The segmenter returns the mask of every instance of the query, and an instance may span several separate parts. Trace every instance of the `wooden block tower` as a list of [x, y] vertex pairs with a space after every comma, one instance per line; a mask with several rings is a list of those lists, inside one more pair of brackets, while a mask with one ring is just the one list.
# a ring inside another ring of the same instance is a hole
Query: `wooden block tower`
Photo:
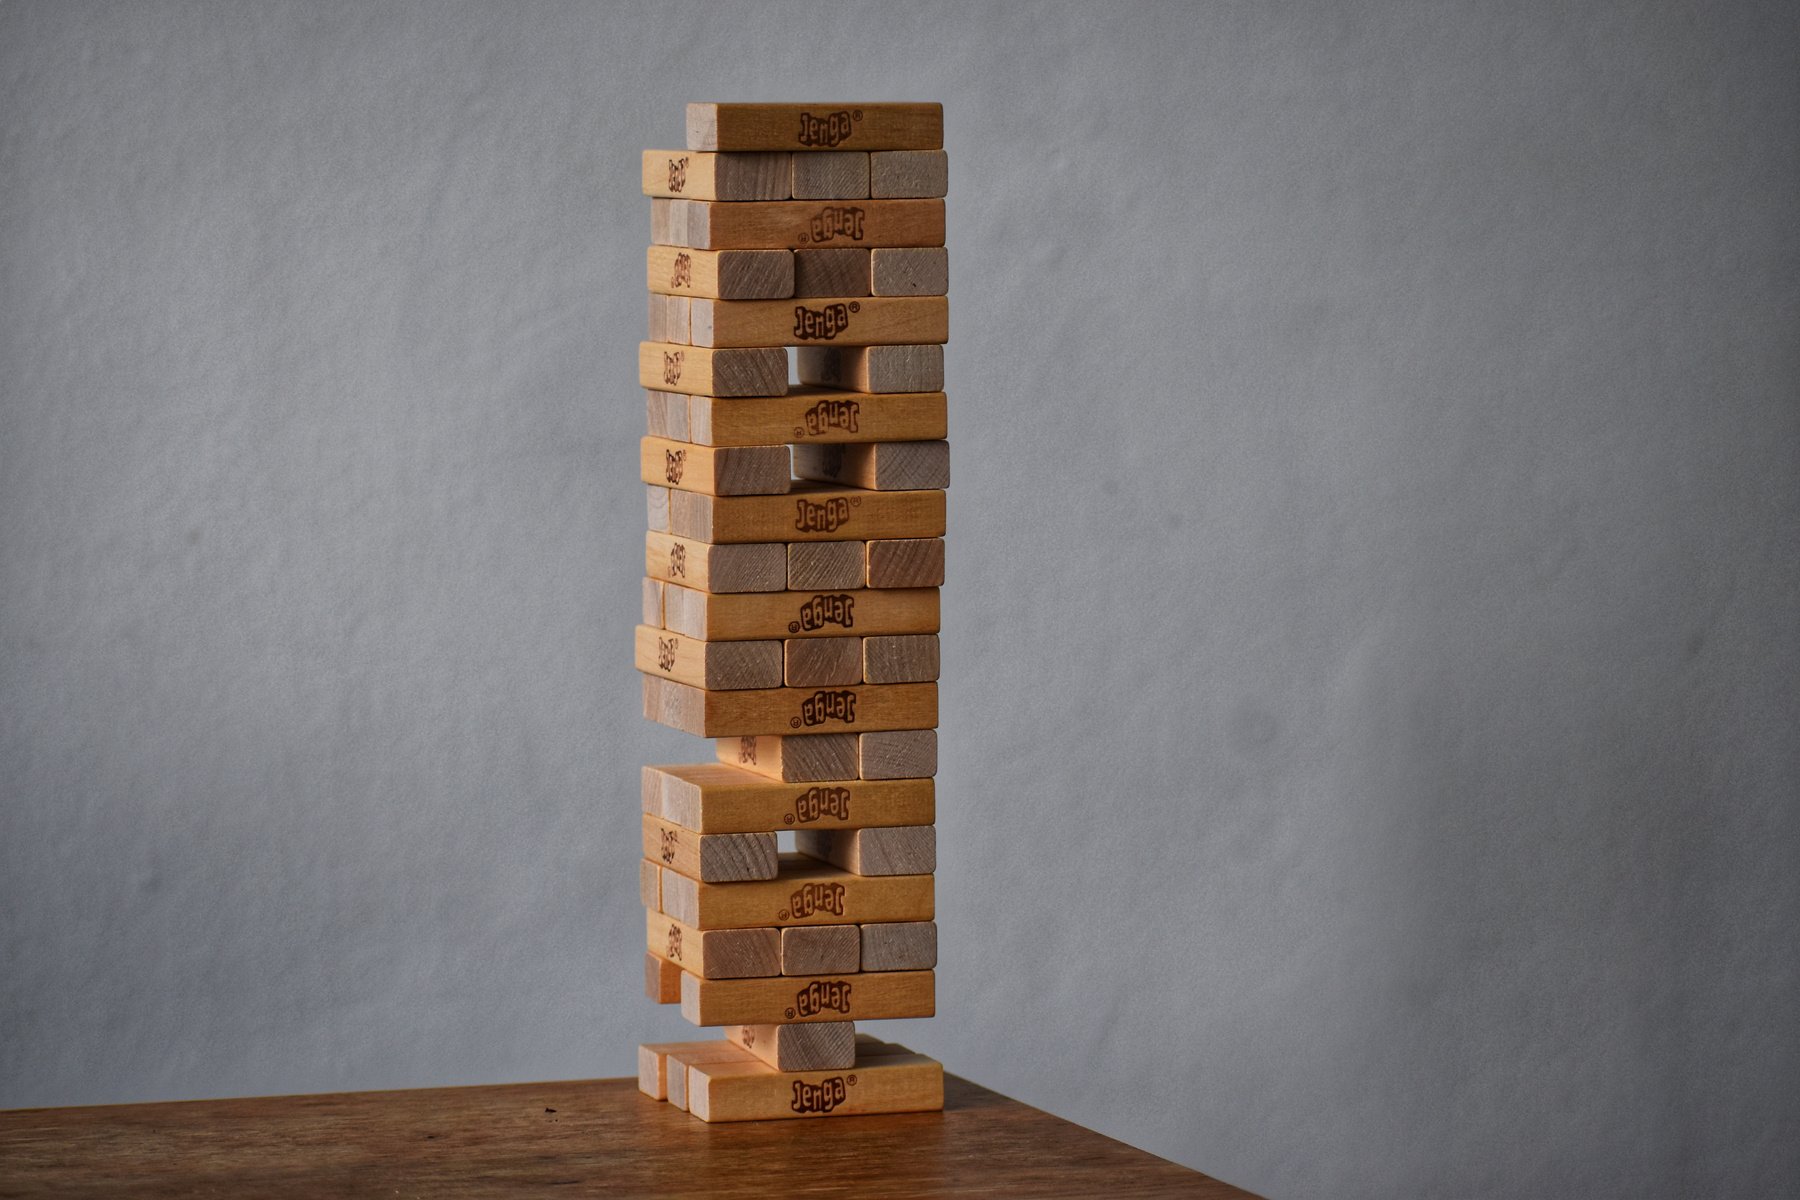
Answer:
[[[648, 338], [639, 351], [649, 427], [640, 458], [649, 511], [642, 621], [635, 639], [646, 717], [715, 741], [716, 762], [643, 768], [641, 896], [647, 911], [646, 991], [700, 1026], [724, 1026], [724, 1039], [641, 1046], [640, 1087], [707, 1122], [935, 1110], [944, 1102], [941, 1064], [857, 1031], [854, 1022], [935, 1014], [934, 839], [939, 609], [948, 464], [943, 352], [948, 326], [941, 104], [689, 104], [685, 150], [645, 151], [642, 188], [652, 201]], [[790, 346], [800, 383], [790, 385]]]

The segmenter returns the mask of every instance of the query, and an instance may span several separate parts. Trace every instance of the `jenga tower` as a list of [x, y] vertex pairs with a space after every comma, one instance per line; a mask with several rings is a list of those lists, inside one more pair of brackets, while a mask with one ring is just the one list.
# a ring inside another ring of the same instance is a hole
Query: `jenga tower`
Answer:
[[[933, 888], [939, 607], [948, 478], [943, 348], [948, 331], [942, 105], [920, 104], [691, 104], [687, 111], [687, 149], [645, 151], [642, 190], [652, 198], [648, 340], [639, 352], [650, 426], [640, 456], [649, 509], [643, 620], [635, 639], [646, 717], [715, 741], [715, 762], [644, 767], [642, 897], [647, 911], [646, 991], [700, 1026], [724, 1026], [725, 1039], [640, 1047], [641, 1088], [707, 1121], [935, 1110], [944, 1102], [941, 1064], [856, 1031], [855, 1021], [933, 1016], [936, 943]], [[799, 386], [790, 386], [789, 346], [796, 347]]]

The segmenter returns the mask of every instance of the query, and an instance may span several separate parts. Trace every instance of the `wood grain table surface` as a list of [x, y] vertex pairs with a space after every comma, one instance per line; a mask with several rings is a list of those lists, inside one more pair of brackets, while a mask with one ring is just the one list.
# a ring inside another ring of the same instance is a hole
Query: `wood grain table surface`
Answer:
[[945, 1112], [709, 1125], [639, 1093], [634, 1080], [622, 1079], [12, 1111], [0, 1112], [0, 1196], [304, 1196], [473, 1197], [532, 1194], [683, 1197], [862, 1195], [875, 1197], [972, 1196], [1143, 1196], [1248, 1197], [1248, 1193], [947, 1074]]

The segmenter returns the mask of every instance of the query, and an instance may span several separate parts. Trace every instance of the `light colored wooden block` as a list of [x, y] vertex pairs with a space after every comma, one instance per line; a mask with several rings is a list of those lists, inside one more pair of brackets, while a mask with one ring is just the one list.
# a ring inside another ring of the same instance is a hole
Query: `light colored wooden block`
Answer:
[[651, 674], [643, 674], [646, 714], [660, 723], [700, 736], [717, 737], [770, 734], [933, 728], [937, 723], [937, 688], [935, 683], [853, 686], [837, 688], [787, 688], [722, 691], [704, 689]]
[[879, 198], [941, 198], [946, 196], [948, 187], [948, 164], [946, 151], [939, 150], [906, 150], [873, 152], [870, 157], [870, 195]]
[[862, 683], [861, 638], [791, 638], [784, 643], [784, 683], [790, 687], [811, 687], [852, 685]]
[[712, 1063], [694, 1066], [689, 1072], [692, 1115], [708, 1123], [786, 1118], [809, 1118], [894, 1113], [942, 1111], [944, 1104], [943, 1067], [933, 1059], [909, 1053], [895, 1053], [858, 1061], [853, 1071], [783, 1073], [763, 1063]]
[[650, 532], [668, 534], [670, 521], [669, 489], [665, 487], [648, 486], [646, 490], [647, 510], [647, 521]]
[[689, 1090], [694, 1080], [693, 1071], [731, 1064], [750, 1065], [766, 1068], [759, 1060], [731, 1042], [722, 1040], [679, 1045], [665, 1054], [665, 1099], [675, 1109], [685, 1111], [689, 1110]]
[[937, 964], [937, 927], [935, 922], [894, 922], [862, 925], [860, 939], [862, 968], [869, 971], [915, 970], [932, 970]]
[[911, 876], [935, 872], [935, 828], [931, 826], [805, 830], [796, 832], [796, 847], [801, 853], [835, 865], [860, 876]]
[[942, 296], [947, 293], [948, 277], [947, 249], [921, 247], [917, 248], [887, 248], [871, 251], [870, 278], [871, 293], [876, 296]]
[[682, 1014], [690, 1023], [702, 1026], [921, 1018], [935, 1015], [934, 972], [891, 972], [816, 976], [788, 976], [772, 979], [705, 980], [683, 973], [681, 980]]
[[673, 871], [709, 883], [773, 879], [778, 865], [775, 834], [770, 832], [724, 833], [701, 833], [666, 820], [659, 813], [643, 815], [643, 849], [646, 860], [655, 860], [665, 871]]
[[781, 930], [773, 928], [698, 930], [664, 914], [647, 912], [647, 944], [651, 952], [702, 978], [741, 978], [777, 976], [781, 974]]
[[679, 199], [652, 199], [650, 208], [651, 222], [650, 239], [652, 244], [669, 245], [684, 245], [686, 240], [686, 216], [688, 201]]
[[831, 975], [852, 973], [860, 971], [860, 927], [853, 925], [824, 925], [780, 929], [782, 974], [792, 976]]
[[[669, 917], [700, 930], [934, 920], [932, 875], [863, 877], [797, 854], [781, 855], [781, 872], [775, 880], [709, 885], [669, 871], [663, 874], [663, 910]], [[727, 1023], [756, 1023], [783, 1019], [749, 1017]]]
[[[903, 200], [799, 201], [738, 204], [656, 199], [652, 204], [670, 206], [667, 217], [659, 223], [653, 216], [653, 239], [661, 244], [697, 249], [798, 249], [819, 246], [943, 246], [945, 221], [944, 201], [935, 199], [909, 199]], [[659, 231], [668, 239], [656, 238]]]
[[794, 250], [794, 298], [829, 297], [865, 297], [871, 294], [870, 249], [857, 247]]
[[935, 149], [943, 147], [942, 103], [690, 103], [686, 109], [687, 149], [701, 151], [784, 151]]
[[869, 492], [814, 483], [798, 483], [786, 496], [750, 496], [716, 497], [676, 490], [670, 495], [670, 526], [675, 535], [706, 543], [759, 543], [834, 540], [881, 540], [935, 538], [943, 536], [946, 518], [945, 493], [940, 490]]
[[[662, 778], [655, 768], [647, 765], [640, 769], [640, 782], [641, 810], [644, 814], [661, 816], [663, 811], [661, 795], [662, 785]], [[645, 899], [645, 906], [651, 908], [659, 908], [659, 901], [652, 899]]]
[[948, 300], [942, 296], [808, 299], [802, 300], [728, 300], [696, 299], [691, 301], [690, 340], [697, 347], [751, 347], [830, 342], [836, 345], [924, 344], [948, 340]]
[[935, 729], [923, 728], [865, 734], [858, 739], [858, 775], [866, 780], [891, 780], [924, 778], [934, 776], [937, 768], [937, 734]]
[[866, 393], [904, 393], [941, 391], [944, 386], [943, 345], [930, 344], [906, 346], [845, 346], [839, 347], [801, 346], [797, 358], [799, 379], [806, 384], [841, 388]]
[[647, 196], [726, 201], [761, 201], [789, 199], [791, 175], [786, 152], [716, 153], [685, 150], [644, 150], [642, 160], [642, 189]]
[[[821, 776], [818, 782], [788, 782], [755, 774], [750, 768], [736, 766], [734, 756], [731, 762], [657, 766], [644, 769], [656, 779], [658, 813], [668, 821], [702, 833], [754, 832], [815, 827], [864, 827], [931, 824], [935, 819], [934, 785], [932, 779], [860, 780], [851, 775]], [[737, 738], [718, 744], [720, 756], [731, 753]], [[826, 767], [843, 772], [844, 763], [828, 762]]]
[[647, 333], [650, 341], [688, 345], [691, 341], [691, 302], [687, 296], [665, 295], [652, 292], [647, 296], [648, 310]]
[[658, 1004], [678, 1003], [680, 999], [680, 968], [657, 955], [647, 951], [645, 955], [645, 990], [647, 998]]
[[670, 585], [664, 591], [664, 622], [667, 629], [692, 637], [715, 640], [837, 636], [847, 633], [936, 633], [940, 623], [940, 603], [937, 589], [884, 589], [879, 591], [809, 592], [795, 591], [721, 595]]
[[928, 538], [878, 539], [869, 541], [865, 546], [866, 586], [870, 588], [934, 588], [942, 585], [945, 577], [944, 541], [938, 537]]
[[814, 1022], [803, 1024], [739, 1025], [726, 1027], [726, 1038], [777, 1071], [788, 1072], [826, 1070], [845, 1070], [855, 1065], [858, 1056], [854, 1022]]
[[734, 447], [713, 447], [647, 436], [640, 441], [640, 465], [642, 478], [647, 484], [723, 496], [786, 494], [791, 482], [790, 450], [786, 445]]
[[835, 483], [846, 486], [883, 491], [941, 489], [949, 487], [949, 447], [946, 441], [923, 441], [919, 442], [837, 443], [804, 444], [793, 447], [791, 471], [800, 478]]
[[646, 536], [646, 575], [690, 589], [713, 593], [784, 592], [786, 577], [786, 549], [778, 542], [717, 545], [651, 530]]
[[689, 440], [708, 445], [749, 445], [782, 442], [906, 441], [943, 439], [947, 430], [947, 403], [943, 392], [885, 394], [877, 398], [865, 393], [810, 387], [795, 387], [786, 396], [721, 400], [697, 395], [690, 400]]
[[793, 199], [828, 199], [843, 200], [868, 199], [870, 195], [870, 160], [868, 152], [850, 151], [829, 151], [790, 155], [791, 193]]
[[649, 291], [673, 296], [730, 299], [779, 299], [793, 296], [796, 275], [794, 252], [787, 250], [701, 250], [668, 245], [652, 245], [647, 249], [646, 272]]
[[[640, 382], [643, 387], [656, 390], [721, 397], [785, 395], [788, 384], [787, 352], [782, 347], [736, 348], [717, 349], [648, 341], [640, 344]], [[941, 383], [933, 388], [908, 390], [941, 390]]]
[[781, 688], [784, 675], [783, 643], [766, 641], [741, 641], [713, 642], [693, 639], [648, 626], [636, 626], [635, 663], [638, 671], [694, 687], [718, 691]]
[[645, 909], [661, 912], [661, 892], [660, 885], [661, 869], [656, 863], [643, 858], [640, 862], [640, 897]]
[[856, 542], [802, 542], [788, 545], [788, 587], [789, 591], [854, 590], [862, 588], [865, 575], [863, 546]]
[[[667, 1055], [676, 1052], [702, 1050], [719, 1045], [717, 1040], [683, 1042], [640, 1045], [638, 1055], [640, 1090], [657, 1100], [667, 1100]], [[857, 1043], [859, 1053], [867, 1053], [862, 1043]]]
[[863, 638], [861, 647], [863, 679], [871, 683], [898, 683], [935, 681], [939, 678], [940, 662], [939, 638], [935, 635], [886, 635]]
[[[645, 388], [646, 408], [646, 432], [652, 436], [669, 437], [668, 398], [671, 394]], [[682, 397], [684, 411], [686, 397]]]
[[773, 736], [752, 736], [721, 739], [715, 744], [718, 762], [739, 767], [765, 778], [790, 783], [854, 778], [856, 763], [855, 734], [821, 734], [789, 737]]
[[643, 623], [659, 629], [663, 627], [663, 590], [666, 585], [661, 581], [645, 578], [642, 587], [642, 607], [641, 614]]

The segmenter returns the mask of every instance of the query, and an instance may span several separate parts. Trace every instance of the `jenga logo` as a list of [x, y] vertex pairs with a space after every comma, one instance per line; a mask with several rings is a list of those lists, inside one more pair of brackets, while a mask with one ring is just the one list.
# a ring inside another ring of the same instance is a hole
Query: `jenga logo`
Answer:
[[662, 861], [666, 864], [672, 864], [675, 860], [679, 843], [679, 834], [673, 830], [666, 829], [661, 831], [661, 838], [660, 853]]
[[687, 252], [677, 253], [673, 262], [669, 286], [673, 288], [686, 288], [691, 286], [692, 280], [692, 262], [691, 257]]
[[665, 451], [665, 477], [667, 482], [672, 485], [679, 484], [683, 475], [685, 467], [685, 449], [670, 449]]
[[839, 496], [818, 502], [801, 499], [796, 499], [796, 517], [794, 529], [801, 532], [833, 532], [849, 520], [851, 505], [848, 497]]
[[659, 669], [665, 672], [671, 671], [675, 665], [679, 643], [679, 638], [664, 638], [658, 637], [658, 661]]
[[820, 400], [803, 413], [804, 433], [816, 436], [828, 429], [837, 429], [853, 432], [859, 432], [860, 402], [853, 400]]
[[678, 543], [671, 546], [669, 552], [669, 572], [672, 577], [685, 578], [686, 554], [686, 549], [684, 545]]
[[802, 824], [810, 823], [827, 816], [846, 821], [850, 818], [850, 807], [851, 791], [845, 787], [823, 787], [815, 786], [800, 794], [794, 802], [793, 820]]
[[672, 923], [669, 927], [667, 935], [666, 952], [664, 957], [676, 962], [682, 961], [682, 934], [681, 927], [677, 924]]
[[846, 980], [816, 980], [795, 993], [795, 1010], [800, 1017], [811, 1016], [827, 1011], [834, 1011], [846, 1014], [850, 1012], [851, 983]]
[[795, 724], [809, 727], [822, 724], [829, 720], [836, 720], [848, 724], [855, 723], [856, 692], [848, 689], [834, 690], [819, 690], [802, 702], [801, 713]]
[[863, 240], [865, 210], [856, 206], [824, 206], [809, 222], [810, 241], [814, 243], [825, 242], [841, 237], [856, 241]]
[[796, 620], [789, 623], [788, 632], [816, 631], [829, 625], [836, 625], [847, 629], [854, 627], [854, 597], [848, 594], [817, 594], [801, 605]]
[[808, 883], [791, 893], [788, 914], [783, 919], [802, 919], [823, 912], [842, 917], [845, 913], [845, 889], [841, 883]]
[[798, 144], [811, 147], [835, 147], [851, 136], [854, 130], [854, 123], [861, 120], [861, 110], [840, 110], [821, 117], [803, 111], [799, 116]]
[[739, 1026], [739, 1044], [746, 1049], [753, 1049], [757, 1042], [755, 1026]]
[[688, 161], [686, 155], [678, 158], [672, 158], [668, 160], [668, 191], [678, 193], [684, 191]]
[[860, 302], [828, 304], [819, 309], [812, 309], [800, 304], [794, 307], [794, 336], [798, 341], [831, 340], [848, 328], [850, 315], [861, 311]]
[[679, 383], [682, 372], [684, 352], [680, 351], [669, 352], [665, 351], [663, 355], [664, 362], [663, 369], [663, 380], [666, 385], [672, 386]]
[[793, 1112], [801, 1114], [813, 1113], [828, 1114], [847, 1098], [847, 1088], [844, 1076], [833, 1076], [815, 1084], [797, 1080], [792, 1083], [792, 1098], [790, 1107]]
[[758, 744], [756, 737], [739, 737], [738, 759], [739, 765], [753, 765], [757, 763]]

